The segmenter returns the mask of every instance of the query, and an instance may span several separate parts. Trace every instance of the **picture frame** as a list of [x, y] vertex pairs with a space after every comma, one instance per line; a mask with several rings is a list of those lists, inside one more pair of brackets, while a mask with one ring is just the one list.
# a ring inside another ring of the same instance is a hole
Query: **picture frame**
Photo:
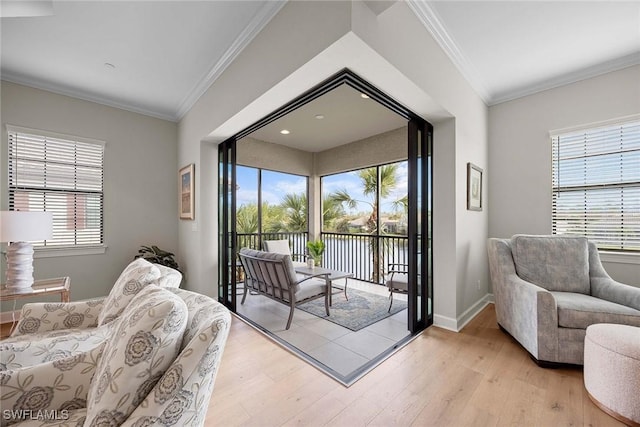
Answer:
[[482, 211], [483, 205], [482, 193], [483, 187], [483, 169], [469, 162], [467, 165], [467, 210], [478, 211]]
[[179, 170], [179, 219], [194, 220], [195, 216], [195, 178], [194, 174], [195, 170], [195, 164], [192, 163], [184, 167]]

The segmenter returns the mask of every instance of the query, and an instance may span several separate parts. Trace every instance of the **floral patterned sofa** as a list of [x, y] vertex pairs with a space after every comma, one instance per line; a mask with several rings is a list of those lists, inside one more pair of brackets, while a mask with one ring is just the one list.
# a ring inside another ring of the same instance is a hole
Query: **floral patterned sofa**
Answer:
[[[72, 302], [66, 314], [60, 304], [25, 306], [22, 318], [15, 335], [0, 343], [3, 362], [0, 368], [0, 405], [3, 409], [0, 425], [39, 426], [149, 426], [153, 425], [202, 426], [231, 322], [230, 313], [224, 306], [209, 297], [181, 289], [156, 286], [159, 273], [142, 262], [127, 267], [109, 295], [103, 303], [81, 306]], [[25, 327], [30, 323], [46, 328]], [[77, 313], [84, 315], [80, 323], [80, 316], [71, 316]], [[87, 321], [89, 313], [93, 320]]]

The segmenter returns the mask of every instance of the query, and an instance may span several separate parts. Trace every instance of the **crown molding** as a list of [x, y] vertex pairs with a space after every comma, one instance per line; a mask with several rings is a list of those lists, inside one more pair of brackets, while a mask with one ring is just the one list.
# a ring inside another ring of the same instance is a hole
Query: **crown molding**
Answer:
[[629, 55], [566, 74], [547, 80], [515, 89], [516, 90], [509, 90], [490, 99], [488, 105], [491, 106], [517, 99], [526, 96], [532, 95], [536, 93], [559, 87], [602, 75], [640, 64], [640, 52]]
[[421, 22], [431, 34], [459, 71], [484, 102], [488, 103], [490, 99], [489, 93], [472, 64], [467, 60], [454, 40], [447, 31], [436, 11], [429, 5], [427, 1], [415, 0], [408, 0], [407, 4]]
[[286, 0], [266, 1], [263, 6], [256, 14], [248, 25], [225, 52], [221, 58], [212, 64], [208, 72], [191, 90], [179, 105], [177, 111], [151, 109], [117, 101], [111, 98], [60, 85], [46, 81], [4, 71], [0, 76], [2, 80], [35, 88], [124, 110], [174, 122], [179, 121], [193, 106], [198, 99], [202, 96], [239, 54], [282, 8], [286, 4]]
[[235, 59], [240, 53], [283, 7], [287, 0], [265, 1], [262, 7], [243, 31], [234, 41], [221, 58], [211, 65], [210, 70], [192, 89], [179, 105], [176, 115], [177, 120], [182, 119], [198, 100], [220, 76], [225, 70]]
[[1, 80], [34, 88], [47, 91], [61, 95], [96, 103], [160, 119], [175, 122], [177, 121], [176, 115], [167, 112], [163, 112], [133, 105], [128, 103], [122, 103], [109, 98], [45, 81], [11, 73], [4, 70], [1, 75]]

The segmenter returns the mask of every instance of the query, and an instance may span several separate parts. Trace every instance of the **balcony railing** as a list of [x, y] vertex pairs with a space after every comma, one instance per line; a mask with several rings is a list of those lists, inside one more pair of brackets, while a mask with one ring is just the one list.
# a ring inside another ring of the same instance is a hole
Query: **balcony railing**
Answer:
[[[384, 278], [390, 263], [408, 263], [408, 238], [404, 236], [376, 236], [360, 234], [327, 233], [323, 232], [320, 237], [325, 243], [325, 250], [322, 261], [322, 267], [354, 273], [354, 279], [380, 284], [384, 283]], [[274, 233], [237, 234], [237, 244], [238, 249], [245, 247], [256, 249], [263, 249], [262, 241], [267, 240], [289, 240], [292, 254], [306, 254], [306, 244], [308, 240], [308, 232], [281, 232]]]
[[408, 238], [404, 236], [381, 236], [356, 234], [330, 233], [324, 232], [320, 234], [326, 246], [322, 264], [323, 267], [353, 273], [355, 279], [379, 284], [383, 284], [389, 263], [408, 263], [409, 259], [408, 252]]

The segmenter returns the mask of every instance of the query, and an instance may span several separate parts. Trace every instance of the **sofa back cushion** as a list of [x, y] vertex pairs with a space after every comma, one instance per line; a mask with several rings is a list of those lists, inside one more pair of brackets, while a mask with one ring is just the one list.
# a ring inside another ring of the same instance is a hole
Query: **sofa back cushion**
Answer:
[[119, 316], [138, 292], [151, 283], [156, 283], [161, 276], [161, 273], [157, 266], [141, 258], [138, 258], [129, 264], [123, 271], [117, 280], [104, 302], [104, 307], [101, 311], [98, 317], [98, 325], [101, 326], [113, 320]]
[[517, 274], [522, 279], [535, 284], [550, 291], [572, 292], [586, 294], [590, 294], [589, 262], [588, 243], [587, 239], [583, 237], [565, 236], [548, 236], [514, 235], [511, 240], [512, 253]]
[[98, 361], [95, 374], [90, 384], [87, 401], [87, 416], [86, 425], [120, 425], [140, 405], [174, 361], [180, 350], [188, 320], [188, 310], [184, 300], [170, 291], [152, 284], [147, 286], [134, 297], [122, 314], [112, 336], [107, 342], [102, 356]]

